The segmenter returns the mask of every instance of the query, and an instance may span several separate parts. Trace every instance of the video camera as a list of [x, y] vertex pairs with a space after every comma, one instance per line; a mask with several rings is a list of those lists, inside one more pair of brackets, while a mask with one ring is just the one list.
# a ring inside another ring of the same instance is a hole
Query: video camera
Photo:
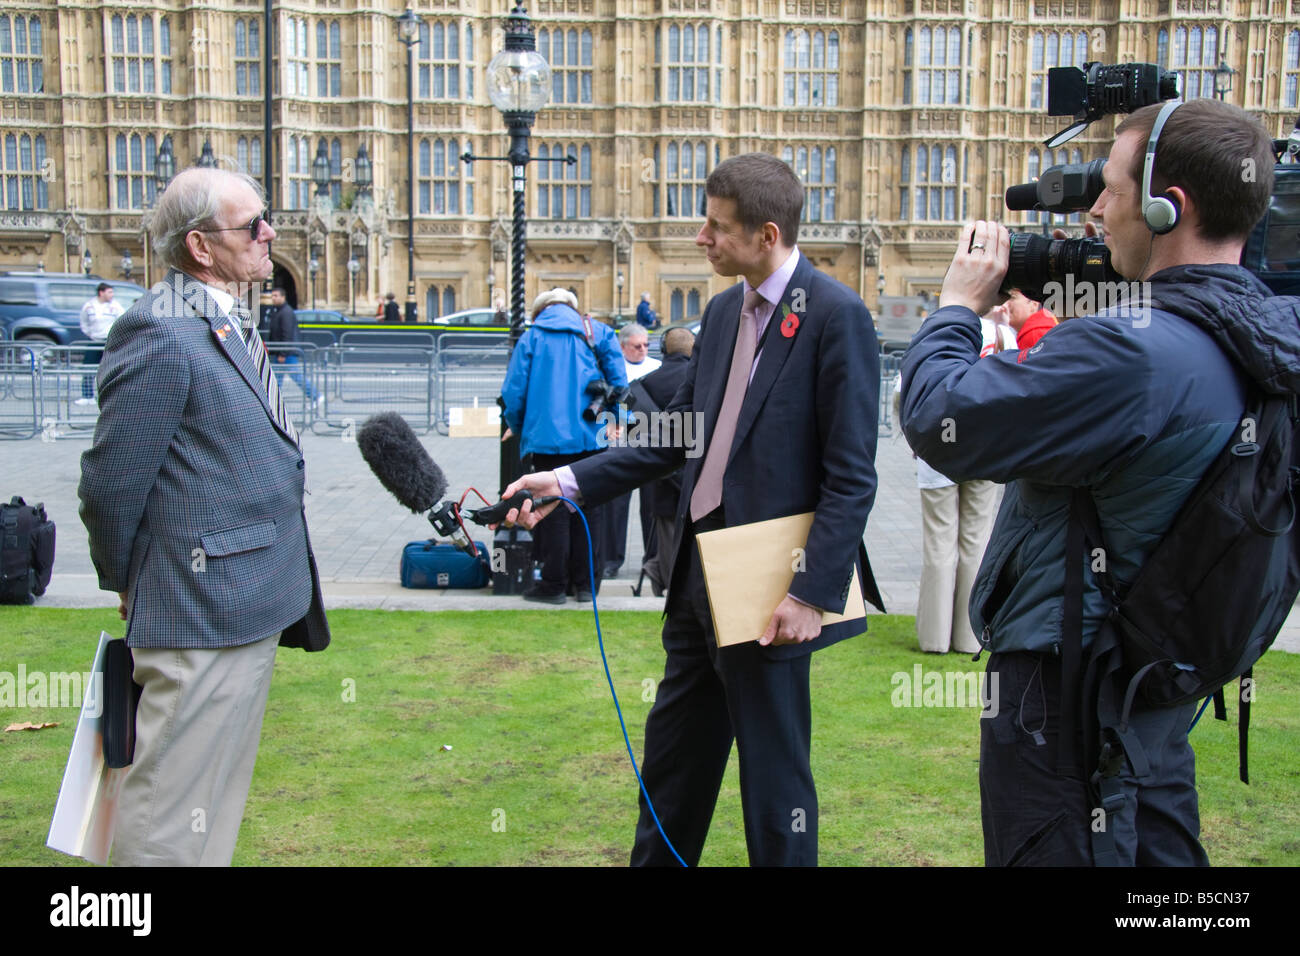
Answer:
[[[1061, 146], [1103, 115], [1127, 112], [1178, 96], [1177, 75], [1152, 64], [1105, 66], [1096, 62], [1077, 67], [1061, 67], [1048, 70], [1048, 115], [1072, 115], [1076, 122], [1044, 142], [1049, 147]], [[1049, 285], [1066, 286], [1069, 275], [1076, 286], [1086, 283], [1122, 283], [1127, 281], [1111, 267], [1109, 250], [1100, 238], [1056, 239], [1031, 233], [1011, 234], [1010, 263], [1002, 288], [1005, 293], [1017, 288], [1030, 298], [1042, 301]], [[1300, 260], [1292, 237], [1300, 215], [1300, 164], [1278, 165], [1270, 208], [1248, 239], [1241, 263], [1279, 295], [1300, 290]], [[1095, 204], [1104, 188], [1102, 172], [1106, 159], [1095, 159], [1089, 162], [1056, 165], [1045, 170], [1036, 182], [1012, 186], [1004, 194], [1008, 210], [1037, 210], [1059, 214], [1086, 212]], [[1289, 150], [1287, 140], [1274, 141], [1280, 164], [1285, 151], [1300, 160], [1300, 119]]]
[[[1111, 66], [1092, 61], [1080, 67], [1059, 67], [1048, 70], [1048, 115], [1072, 115], [1076, 122], [1044, 142], [1050, 148], [1064, 144], [1104, 115], [1130, 112], [1161, 100], [1177, 98], [1177, 75], [1152, 64], [1126, 64]], [[1074, 276], [1075, 283], [1120, 283], [1126, 280], [1111, 267], [1109, 250], [1100, 238], [1054, 239], [1030, 233], [1015, 233], [1011, 237], [1010, 263], [1002, 290], [1020, 289], [1030, 299], [1044, 300], [1047, 285], [1065, 286], [1068, 274]], [[1011, 186], [1004, 197], [1008, 210], [1040, 210], [1061, 215], [1088, 210], [1094, 205], [1104, 188], [1102, 172], [1106, 159], [1098, 159], [1085, 163], [1064, 164], [1047, 168], [1036, 182]]]
[[618, 405], [627, 403], [628, 389], [624, 387], [616, 387], [612, 385], [603, 378], [598, 377], [591, 380], [586, 386], [585, 394], [591, 397], [588, 405], [582, 412], [583, 419], [590, 423], [598, 422], [601, 412], [615, 409]]

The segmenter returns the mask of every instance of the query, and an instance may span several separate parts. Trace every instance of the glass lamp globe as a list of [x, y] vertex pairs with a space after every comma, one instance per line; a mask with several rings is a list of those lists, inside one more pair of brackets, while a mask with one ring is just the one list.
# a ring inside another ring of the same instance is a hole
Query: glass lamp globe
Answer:
[[489, 65], [487, 72], [488, 94], [494, 106], [503, 113], [512, 112], [535, 113], [548, 103], [551, 95], [551, 70], [545, 58], [534, 50], [506, 49], [496, 54]]

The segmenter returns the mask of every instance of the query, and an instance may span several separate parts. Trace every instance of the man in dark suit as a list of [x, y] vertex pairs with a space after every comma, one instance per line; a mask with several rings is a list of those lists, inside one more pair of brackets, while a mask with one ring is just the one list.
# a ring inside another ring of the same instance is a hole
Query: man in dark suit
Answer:
[[[867, 598], [881, 605], [861, 541], [874, 496], [879, 366], [871, 317], [857, 294], [812, 267], [794, 246], [804, 194], [790, 167], [768, 154], [746, 154], [717, 165], [706, 182], [706, 221], [696, 239], [717, 274], [746, 279], [709, 301], [689, 369], [668, 410], [695, 415], [704, 441], [697, 447], [619, 448], [555, 472], [527, 475], [505, 491], [576, 495], [596, 503], [684, 465], [678, 519], [684, 524], [665, 612], [666, 669], [647, 723], [642, 778], [669, 838], [687, 864], [698, 862], [733, 739], [738, 744], [747, 847], [751, 864], [815, 865], [817, 858], [817, 799], [811, 772], [810, 652], [865, 630], [865, 621], [821, 626], [822, 612], [844, 610], [857, 557]], [[788, 592], [757, 641], [718, 649], [694, 537], [699, 532], [808, 512], [815, 516]], [[632, 864], [673, 864], [675, 859], [659, 835], [643, 799]], [[529, 502], [507, 522], [536, 523]]]
[[177, 175], [159, 201], [153, 221], [156, 252], [171, 272], [113, 325], [99, 374], [100, 414], [92, 447], [82, 456], [81, 511], [101, 588], [119, 593], [137, 683], [143, 688], [137, 709], [134, 760], [122, 784], [112, 858], [115, 865], [230, 865], [254, 765], [277, 644], [321, 651], [330, 639], [303, 510], [305, 470], [298, 434], [288, 416], [260, 339], [241, 299], [272, 271], [268, 244], [274, 238], [259, 185], [246, 175], [194, 167]]
[[[680, 498], [681, 478], [678, 472], [641, 487], [640, 507], [643, 519], [648, 515], [652, 524], [642, 570], [650, 579], [655, 596], [661, 596], [668, 588], [672, 567], [670, 562], [677, 551], [680, 527], [676, 519]], [[686, 376], [695, 339], [694, 333], [686, 327], [676, 327], [664, 333], [661, 344], [663, 357], [661, 366], [631, 385], [632, 395], [644, 392], [646, 402], [636, 404], [636, 410], [657, 411], [667, 407]]]
[[[288, 304], [285, 290], [279, 286], [271, 290], [271, 308], [268, 313], [269, 317], [268, 342], [291, 345], [300, 341], [298, 325], [293, 307]], [[318, 403], [322, 398], [310, 381], [305, 378], [301, 358], [296, 352], [277, 349], [272, 357], [275, 363], [277, 380], [281, 388], [286, 374], [294, 381], [310, 403]]]

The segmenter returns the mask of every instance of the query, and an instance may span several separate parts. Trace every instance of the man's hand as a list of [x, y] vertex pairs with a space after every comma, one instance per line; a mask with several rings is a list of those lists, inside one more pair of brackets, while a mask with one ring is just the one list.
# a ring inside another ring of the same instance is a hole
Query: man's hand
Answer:
[[759, 639], [759, 644], [763, 646], [776, 646], [807, 642], [815, 639], [820, 635], [822, 614], [820, 609], [804, 604], [787, 595], [777, 607], [767, 627]]
[[277, 362], [282, 363], [286, 363], [286, 356], [282, 354], [275, 356]]
[[955, 305], [964, 306], [982, 316], [1005, 297], [999, 291], [1009, 265], [1010, 236], [1005, 227], [998, 223], [981, 220], [966, 226], [963, 230], [954, 256], [944, 280], [940, 296], [940, 307]]
[[504, 443], [508, 442], [514, 435], [513, 431], [507, 426], [507, 427], [501, 437], [501, 442]]
[[118, 611], [120, 619], [124, 621], [127, 620], [127, 608], [128, 596], [127, 592], [120, 592], [119, 597], [120, 601]]
[[[558, 496], [561, 492], [559, 484], [554, 471], [527, 474], [515, 481], [503, 492], [503, 498], [508, 498], [522, 490], [530, 491], [534, 497], [549, 496]], [[531, 530], [561, 502], [552, 502], [536, 510], [532, 510], [532, 501], [525, 501], [520, 508], [510, 510], [502, 523], [506, 528], [518, 524], [527, 529]]]

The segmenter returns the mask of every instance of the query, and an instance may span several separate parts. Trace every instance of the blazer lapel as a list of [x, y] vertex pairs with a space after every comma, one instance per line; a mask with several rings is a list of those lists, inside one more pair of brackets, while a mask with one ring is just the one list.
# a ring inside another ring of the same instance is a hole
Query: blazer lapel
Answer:
[[200, 282], [177, 272], [183, 284], [183, 297], [188, 307], [209, 326], [210, 332], [218, 346], [258, 398], [272, 423], [279, 430], [269, 405], [269, 400], [247, 347], [242, 341], [234, 342], [230, 338], [242, 334], [233, 321], [225, 315]]

